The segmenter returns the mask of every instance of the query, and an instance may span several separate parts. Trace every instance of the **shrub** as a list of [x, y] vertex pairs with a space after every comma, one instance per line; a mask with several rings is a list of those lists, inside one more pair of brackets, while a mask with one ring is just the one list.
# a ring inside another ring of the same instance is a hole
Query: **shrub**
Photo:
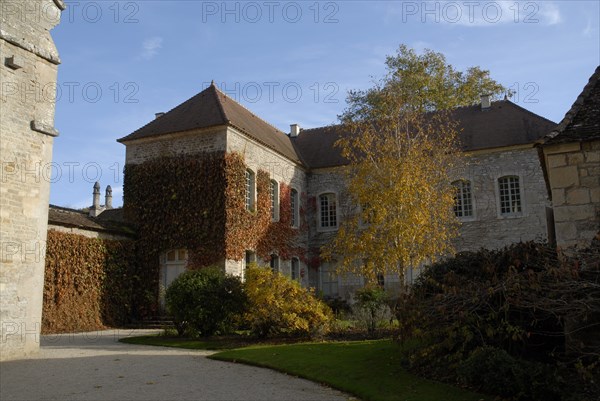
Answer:
[[330, 299], [325, 299], [325, 303], [331, 308], [333, 312], [336, 317], [345, 316], [352, 312], [352, 308], [347, 301], [339, 298], [328, 298]]
[[388, 299], [387, 295], [383, 289], [379, 287], [368, 286], [356, 291], [355, 295], [356, 303], [353, 307], [353, 316], [358, 322], [362, 326], [367, 330], [369, 334], [373, 334], [381, 321], [389, 322], [392, 316], [390, 309], [387, 303]]
[[[408, 366], [419, 373], [439, 379], [454, 381], [457, 368], [467, 369], [466, 360], [473, 358], [469, 363], [485, 365], [483, 354], [501, 365], [506, 355], [519, 361], [523, 373], [513, 379], [523, 384], [514, 396], [520, 399], [555, 399], [560, 389], [563, 398], [576, 392], [587, 394], [597, 391], [596, 380], [591, 379], [587, 372], [595, 373], [600, 348], [593, 338], [598, 329], [597, 321], [600, 311], [600, 270], [582, 270], [577, 260], [558, 256], [554, 248], [532, 242], [512, 245], [502, 250], [462, 254], [429, 267], [423, 273], [410, 293], [400, 299], [397, 315], [403, 340], [418, 339], [418, 346], [406, 351]], [[569, 378], [562, 388], [549, 386], [546, 382], [559, 383], [562, 377]], [[485, 351], [474, 352], [482, 347], [502, 350], [507, 355]], [[473, 375], [484, 374], [485, 366], [472, 368]], [[579, 363], [589, 368], [577, 371], [574, 364]], [[514, 375], [521, 372], [508, 362]], [[493, 383], [493, 376], [481, 380]], [[502, 375], [495, 366], [494, 375]], [[479, 383], [475, 375], [472, 382]], [[591, 398], [585, 394], [581, 399]], [[502, 388], [502, 383], [494, 388]]]
[[179, 276], [166, 290], [166, 305], [169, 312], [174, 318], [178, 333], [182, 335], [190, 330], [195, 331], [204, 336], [210, 336], [217, 333], [223, 334], [232, 330], [246, 307], [246, 299], [240, 280], [236, 277], [226, 275], [218, 268], [204, 268], [200, 270], [189, 271]]
[[459, 379], [466, 384], [475, 387], [484, 392], [509, 397], [519, 400], [541, 400], [552, 401], [561, 399], [560, 392], [562, 381], [557, 372], [547, 365], [521, 360], [513, 357], [503, 350], [491, 347], [481, 347], [472, 352], [470, 356], [458, 365], [457, 374]]
[[470, 356], [459, 364], [457, 370], [457, 376], [462, 382], [488, 393], [509, 396], [514, 395], [516, 388], [516, 378], [522, 375], [518, 370], [522, 368], [516, 362], [514, 358], [504, 351], [493, 347], [481, 347], [472, 352]]
[[268, 268], [260, 268], [255, 265], [251, 265], [246, 272], [245, 290], [249, 301], [249, 306], [244, 319], [253, 334], [263, 337], [271, 335], [313, 335], [325, 333], [332, 318], [332, 310], [324, 303], [315, 297], [312, 291], [301, 287], [297, 282], [291, 280], [279, 273], [274, 273]]

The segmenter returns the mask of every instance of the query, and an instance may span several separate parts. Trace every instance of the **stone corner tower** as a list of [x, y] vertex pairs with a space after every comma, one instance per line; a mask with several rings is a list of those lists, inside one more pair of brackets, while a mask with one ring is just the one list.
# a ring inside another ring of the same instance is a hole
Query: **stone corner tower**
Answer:
[[0, 360], [21, 358], [38, 351], [39, 347], [44, 280], [44, 269], [50, 184], [49, 170], [52, 159], [53, 140], [58, 134], [54, 127], [55, 100], [57, 71], [60, 60], [50, 32], [60, 21], [61, 13], [65, 8], [64, 0], [1, 0], [0, 6], [0, 224]]

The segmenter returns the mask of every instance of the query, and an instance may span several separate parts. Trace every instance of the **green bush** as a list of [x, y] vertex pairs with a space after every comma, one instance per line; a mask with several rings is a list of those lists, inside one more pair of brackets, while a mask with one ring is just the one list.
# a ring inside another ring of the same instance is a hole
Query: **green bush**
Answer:
[[246, 280], [244, 287], [250, 304], [244, 319], [253, 334], [263, 337], [273, 335], [314, 335], [326, 333], [333, 316], [331, 309], [323, 302], [315, 297], [312, 291], [301, 287], [299, 283], [291, 280], [279, 273], [274, 273], [268, 268], [261, 268], [255, 265], [251, 265], [246, 272]]
[[470, 356], [459, 364], [457, 370], [458, 379], [465, 383], [488, 393], [506, 396], [513, 396], [516, 392], [516, 378], [523, 374], [518, 371], [522, 368], [516, 362], [514, 358], [504, 351], [493, 347], [481, 347], [472, 352]]
[[353, 316], [361, 326], [363, 326], [367, 330], [369, 334], [373, 334], [377, 328], [378, 324], [383, 321], [389, 322], [392, 316], [390, 309], [387, 303], [388, 299], [386, 292], [381, 287], [375, 286], [368, 286], [356, 291], [355, 295], [356, 303], [353, 307]]
[[[459, 366], [472, 385], [487, 383], [489, 392], [515, 390], [510, 396], [516, 399], [557, 399], [559, 392], [563, 399], [583, 400], [599, 398], [597, 381], [591, 377], [598, 371], [600, 348], [594, 338], [598, 325], [590, 324], [600, 312], [600, 270], [582, 269], [579, 260], [557, 255], [555, 248], [542, 244], [527, 242], [513, 245], [501, 250], [461, 254], [426, 268], [410, 292], [401, 297], [396, 312], [400, 326], [399, 337], [402, 341], [417, 340], [417, 345], [405, 351], [405, 361], [413, 371], [439, 380], [456, 381]], [[513, 385], [508, 387], [501, 383], [501, 376], [509, 376], [505, 368], [511, 371]], [[481, 351], [482, 347], [502, 350], [504, 354], [499, 351]], [[598, 250], [589, 250], [591, 254], [599, 256]], [[488, 377], [478, 377], [489, 372], [494, 372]], [[468, 370], [470, 364], [474, 364], [469, 377]], [[518, 362], [513, 363], [505, 358], [512, 358]], [[486, 367], [487, 359], [493, 360]], [[586, 368], [576, 369], [577, 364]], [[561, 387], [555, 383], [567, 383]]]
[[234, 328], [246, 306], [246, 298], [242, 288], [242, 284], [238, 278], [224, 274], [220, 269], [214, 268], [202, 268], [204, 269], [187, 272], [179, 276], [166, 290], [166, 305], [169, 313], [173, 316], [179, 335], [183, 335], [192, 331], [204, 336], [210, 336], [217, 333], [222, 334], [229, 332]]
[[464, 383], [487, 393], [509, 397], [516, 400], [539, 400], [552, 401], [561, 399], [560, 390], [562, 380], [555, 370], [546, 365], [522, 360], [513, 357], [503, 350], [491, 347], [480, 347], [471, 353], [468, 358], [459, 363], [457, 370], [457, 377]]

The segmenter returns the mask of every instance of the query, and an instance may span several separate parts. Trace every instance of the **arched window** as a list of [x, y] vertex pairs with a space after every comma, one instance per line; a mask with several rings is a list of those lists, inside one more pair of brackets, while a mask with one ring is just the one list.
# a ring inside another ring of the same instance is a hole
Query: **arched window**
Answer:
[[503, 176], [498, 179], [498, 186], [499, 200], [500, 214], [504, 216], [517, 215], [522, 212], [522, 207], [520, 183], [518, 176]]
[[455, 188], [455, 194], [454, 201], [455, 199], [454, 209], [455, 215], [460, 218], [473, 216], [473, 203], [471, 187], [471, 182], [466, 180], [459, 180], [452, 183]]
[[246, 173], [246, 209], [250, 211], [254, 211], [255, 199], [255, 175], [253, 171], [247, 168]]
[[336, 196], [333, 192], [319, 195], [319, 206], [320, 210], [319, 214], [320, 220], [319, 224], [321, 228], [336, 228], [338, 224], [337, 221], [337, 205]]
[[292, 187], [290, 195], [291, 207], [291, 226], [295, 228], [299, 226], [299, 200], [298, 191]]
[[271, 205], [271, 221], [279, 221], [279, 186], [276, 180], [271, 180], [270, 183]]

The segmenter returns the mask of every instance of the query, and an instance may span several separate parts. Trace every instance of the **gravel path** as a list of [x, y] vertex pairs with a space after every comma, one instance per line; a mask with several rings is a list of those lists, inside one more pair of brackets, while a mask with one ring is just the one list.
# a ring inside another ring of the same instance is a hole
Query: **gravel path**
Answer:
[[312, 382], [264, 369], [206, 359], [213, 352], [125, 344], [117, 342], [120, 337], [144, 335], [153, 332], [146, 330], [109, 330], [99, 332], [46, 336], [42, 336], [40, 354], [33, 358], [0, 363], [0, 400], [7, 400], [262, 400], [309, 400], [340, 401], [350, 399], [347, 395]]

